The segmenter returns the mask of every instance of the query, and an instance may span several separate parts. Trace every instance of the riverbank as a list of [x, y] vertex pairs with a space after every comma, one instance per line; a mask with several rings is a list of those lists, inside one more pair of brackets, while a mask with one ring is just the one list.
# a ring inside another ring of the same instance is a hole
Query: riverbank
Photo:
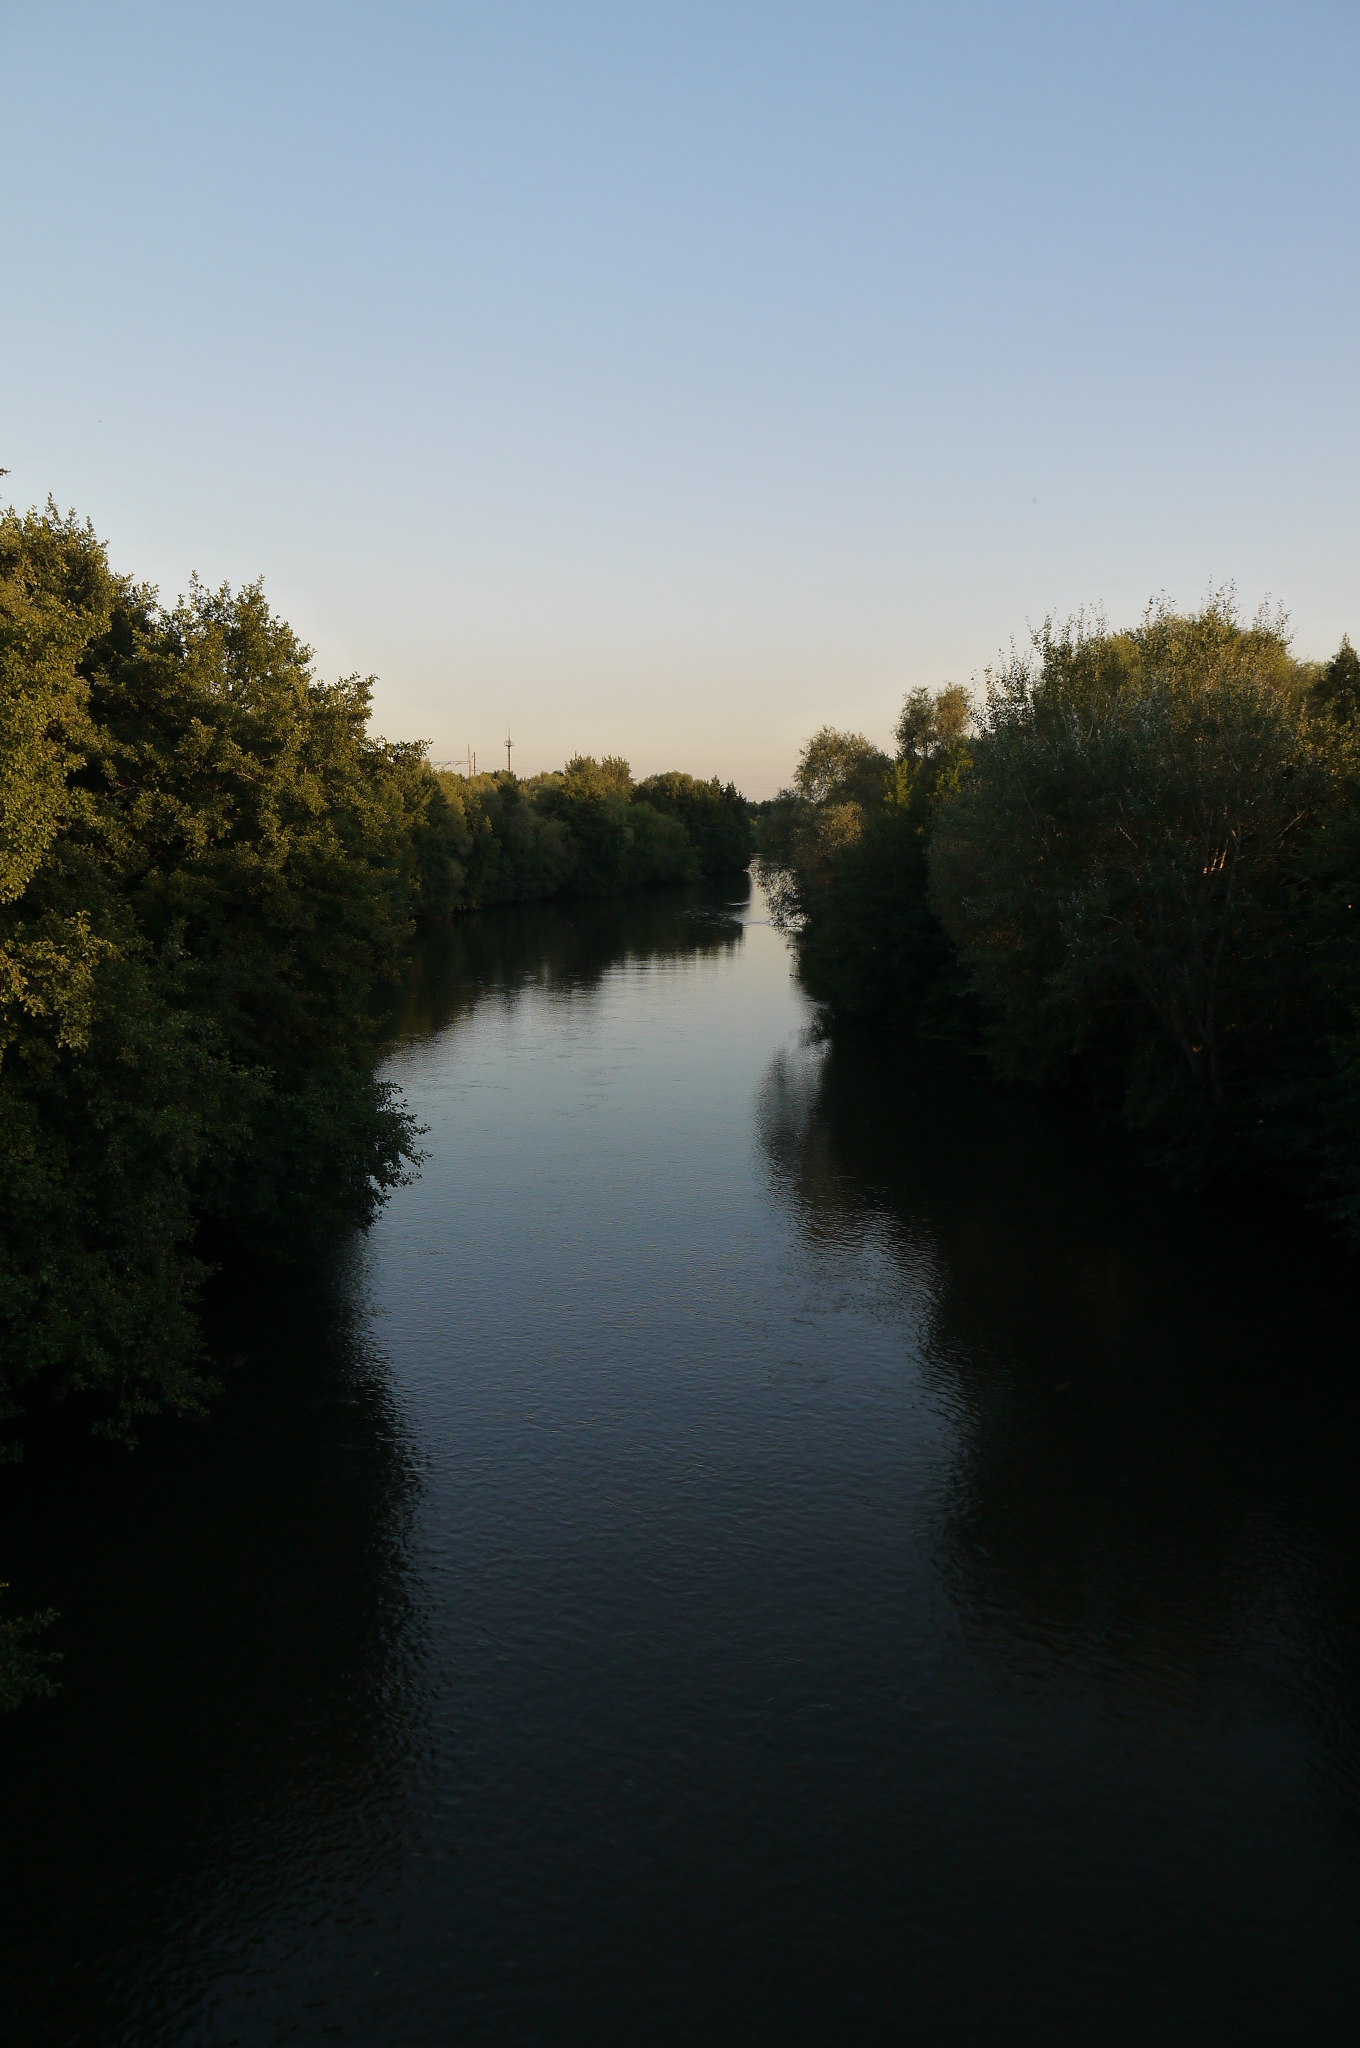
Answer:
[[1271, 1176], [1353, 1234], [1360, 1233], [1360, 946], [1352, 901], [1360, 874], [1360, 660], [1346, 639], [1330, 663], [1294, 661], [1282, 619], [1241, 623], [1222, 594], [1193, 616], [1152, 605], [1139, 626], [1122, 634], [1086, 620], [1050, 621], [985, 679], [984, 702], [957, 688], [908, 695], [890, 757], [862, 736], [825, 729], [808, 742], [792, 786], [760, 822], [759, 853], [778, 916], [795, 938], [810, 985], [836, 1017], [921, 1037], [970, 1041], [1001, 1076], [1076, 1091], [1132, 1131], [1180, 1177], [1207, 1185], [1243, 1173]]
[[207, 1428], [151, 1422], [132, 1459], [99, 1445], [13, 1473], [0, 1498], [0, 1542], [18, 1602], [61, 1607], [62, 1694], [6, 1723], [0, 1830], [25, 1848], [0, 1877], [0, 1970], [12, 2032], [37, 2048], [83, 2039], [236, 2037], [507, 2041], [617, 2033], [666, 2041], [839, 2034], [865, 2012], [886, 2038], [1144, 2041], [1222, 2027], [1340, 2040], [1355, 2000], [1357, 1631], [1352, 1284], [1279, 1215], [1204, 1209], [1042, 1095], [975, 1081], [971, 1062], [904, 1060], [884, 1036], [821, 1039], [786, 942], [745, 889], [695, 888], [579, 907], [495, 908], [423, 943], [384, 1069], [426, 1128], [424, 1171], [318, 1275], [220, 1274], [206, 1296], [227, 1387]]
[[402, 974], [410, 935], [486, 902], [556, 896], [606, 897], [645, 885], [683, 881], [748, 856], [746, 808], [736, 790], [675, 773], [634, 786], [626, 761], [575, 759], [559, 775], [459, 778], [431, 771], [422, 745], [386, 742], [369, 734], [370, 678], [322, 682], [305, 647], [256, 586], [193, 590], [171, 609], [149, 587], [115, 571], [92, 528], [48, 510], [0, 515], [0, 1178], [0, 1431], [38, 1402], [59, 1401], [98, 1431], [130, 1443], [151, 1414], [198, 1415], [215, 1392], [196, 1307], [207, 1249], [307, 1260], [366, 1224], [419, 1164], [419, 1132], [398, 1091], [376, 1078], [383, 1007]]

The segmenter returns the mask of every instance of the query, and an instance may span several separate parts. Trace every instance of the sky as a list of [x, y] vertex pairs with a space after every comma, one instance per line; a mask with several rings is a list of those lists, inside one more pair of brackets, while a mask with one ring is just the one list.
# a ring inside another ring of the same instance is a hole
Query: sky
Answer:
[[270, 601], [314, 647], [321, 674], [374, 673], [375, 730], [495, 766], [508, 728], [526, 775], [583, 751], [734, 780], [755, 799], [788, 781], [803, 741], [826, 721], [886, 741], [906, 690], [971, 679], [1043, 617], [1097, 605], [1121, 625], [1163, 591], [1185, 607], [1232, 581], [1245, 611], [1282, 602], [1301, 657], [1325, 656], [1360, 631], [1360, 12], [1355, 0], [1120, 5], [578, 4], [81, 5], [0, 0], [0, 464], [16, 505], [56, 501], [92, 518], [115, 563], [175, 597], [195, 571], [211, 584], [263, 576]]

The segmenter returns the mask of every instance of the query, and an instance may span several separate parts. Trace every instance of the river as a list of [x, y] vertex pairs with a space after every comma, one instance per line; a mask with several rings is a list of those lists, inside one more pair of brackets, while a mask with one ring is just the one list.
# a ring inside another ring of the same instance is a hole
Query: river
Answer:
[[1319, 1230], [1243, 1194], [1200, 1204], [1145, 1173], [1122, 1143], [1055, 1105], [992, 1087], [960, 1060], [902, 1043], [821, 1040], [786, 944], [745, 882], [615, 904], [487, 912], [419, 950], [388, 1063], [427, 1128], [423, 1173], [323, 1278], [233, 1274], [209, 1290], [209, 1332], [228, 1387], [207, 1427], [153, 1428], [136, 1453], [66, 1443], [4, 1474], [1, 1534], [12, 1609], [58, 1606], [63, 1690], [0, 1723], [5, 2043], [45, 2044], [846, 2041], [1349, 2042], [1360, 2020], [1360, 1534], [1354, 1273]]

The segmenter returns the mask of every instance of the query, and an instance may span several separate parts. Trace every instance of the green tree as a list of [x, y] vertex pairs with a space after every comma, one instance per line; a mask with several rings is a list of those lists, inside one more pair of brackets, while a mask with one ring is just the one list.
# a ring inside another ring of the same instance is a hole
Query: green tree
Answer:
[[1347, 636], [1344, 636], [1336, 654], [1319, 673], [1313, 692], [1319, 706], [1339, 724], [1353, 728], [1360, 726], [1360, 659]]
[[959, 685], [947, 683], [937, 695], [924, 688], [913, 689], [906, 698], [895, 729], [898, 759], [915, 767], [926, 764], [958, 743], [968, 731], [972, 721], [972, 706], [968, 692]]
[[1222, 598], [1192, 618], [1155, 608], [1133, 634], [1045, 623], [1029, 655], [1018, 655], [989, 678], [986, 709], [968, 776], [937, 817], [931, 852], [931, 899], [995, 1021], [994, 1048], [1007, 1070], [1041, 1074], [1096, 1046], [1121, 1069], [1130, 1114], [1220, 1114], [1245, 1081], [1270, 1037], [1290, 935], [1290, 858], [1334, 787], [1334, 768], [1310, 721], [1304, 690], [1278, 623], [1241, 627]]
[[364, 1221], [413, 1156], [410, 1113], [375, 1077], [378, 987], [396, 968], [417, 899], [442, 885], [426, 845], [438, 788], [415, 750], [367, 738], [368, 686], [317, 682], [306, 651], [255, 590], [194, 592], [171, 613], [150, 592], [113, 576], [94, 534], [52, 510], [0, 520], [0, 648], [7, 718], [0, 755], [6, 883], [0, 934], [0, 1413], [15, 1414], [25, 1385], [92, 1400], [100, 1427], [126, 1434], [137, 1416], [160, 1407], [192, 1410], [211, 1390], [202, 1368], [193, 1298], [203, 1270], [195, 1249], [206, 1223], [284, 1250]]
[[326, 686], [312, 673], [310, 652], [269, 608], [259, 587], [211, 592], [196, 586], [174, 613], [161, 614], [147, 592], [124, 592], [109, 631], [87, 653], [95, 734], [81, 777], [91, 814], [75, 850], [104, 861], [157, 962], [178, 960], [181, 971], [164, 993], [172, 1009], [194, 1016], [220, 1064], [249, 1080], [255, 1098], [231, 1146], [214, 1145], [198, 1179], [202, 1206], [223, 1221], [274, 1242], [318, 1241], [369, 1217], [383, 1190], [401, 1179], [410, 1119], [373, 1075], [378, 990], [396, 975], [422, 888], [417, 842], [438, 792], [418, 749], [369, 739], [370, 684], [354, 676]]
[[732, 783], [722, 785], [716, 776], [705, 782], [680, 772], [667, 772], [649, 778], [634, 788], [631, 800], [681, 822], [695, 851], [699, 873], [706, 876], [740, 872], [748, 867], [752, 853], [751, 827], [746, 803]]
[[928, 901], [927, 853], [932, 820], [941, 789], [956, 782], [965, 753], [967, 695], [951, 686], [937, 699], [922, 691], [909, 695], [898, 723], [899, 759], [892, 761], [863, 737], [824, 728], [805, 747], [791, 789], [781, 793], [761, 827], [761, 869], [776, 919], [796, 935], [803, 976], [810, 990], [843, 1018], [936, 1031], [957, 1030], [950, 950]]
[[541, 812], [563, 825], [576, 849], [571, 884], [573, 894], [608, 897], [632, 887], [692, 879], [697, 871], [696, 855], [681, 821], [634, 799], [630, 765], [620, 757], [607, 757], [603, 765], [587, 755], [570, 759], [560, 775], [538, 778], [533, 797]]

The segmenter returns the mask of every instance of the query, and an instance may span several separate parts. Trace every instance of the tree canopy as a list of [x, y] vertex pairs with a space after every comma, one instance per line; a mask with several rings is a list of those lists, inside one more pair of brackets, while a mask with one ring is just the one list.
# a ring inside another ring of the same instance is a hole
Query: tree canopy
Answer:
[[1098, 617], [1046, 624], [986, 676], [979, 709], [957, 685], [906, 697], [891, 765], [862, 737], [820, 731], [762, 827], [761, 850], [777, 912], [797, 935], [809, 984], [839, 1016], [975, 1036], [1001, 1072], [1044, 1082], [1078, 1078], [1191, 1167], [1252, 1155], [1298, 1176], [1341, 1215], [1360, 1223], [1360, 956], [1352, 908], [1360, 881], [1360, 662], [1347, 639], [1327, 665], [1296, 662], [1279, 616], [1242, 623], [1227, 593], [1192, 615], [1154, 604], [1135, 628], [1114, 633]]

